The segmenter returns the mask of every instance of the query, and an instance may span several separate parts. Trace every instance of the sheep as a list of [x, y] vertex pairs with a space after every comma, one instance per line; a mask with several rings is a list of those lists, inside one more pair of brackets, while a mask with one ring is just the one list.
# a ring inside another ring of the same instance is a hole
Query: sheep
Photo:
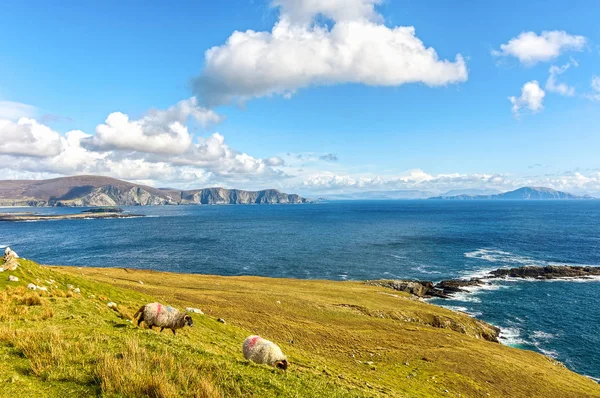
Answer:
[[191, 327], [193, 326], [193, 320], [189, 314], [181, 312], [174, 308], [169, 306], [165, 306], [159, 303], [151, 303], [143, 306], [133, 315], [134, 320], [140, 313], [141, 315], [138, 321], [138, 327], [143, 320], [151, 330], [154, 326], [162, 328], [160, 330], [161, 333], [165, 328], [171, 329], [174, 335], [176, 335], [176, 329], [180, 329], [187, 325]]
[[9, 248], [11, 247], [6, 247], [4, 253], [4, 264], [1, 268], [2, 271], [6, 270], [13, 271], [19, 266], [18, 259], [19, 257], [16, 252]]
[[265, 364], [280, 369], [287, 370], [288, 366], [288, 362], [286, 357], [282, 352], [278, 345], [257, 335], [253, 335], [246, 338], [242, 348], [245, 359], [261, 364]]
[[11, 258], [15, 258], [18, 259], [19, 257], [16, 252], [13, 251], [10, 247], [6, 247], [4, 253], [4, 260], [7, 261]]

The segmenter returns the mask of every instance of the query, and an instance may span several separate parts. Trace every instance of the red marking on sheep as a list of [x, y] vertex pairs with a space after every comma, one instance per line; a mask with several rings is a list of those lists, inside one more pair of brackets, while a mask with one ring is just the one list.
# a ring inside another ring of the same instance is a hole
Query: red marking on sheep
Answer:
[[255, 344], [258, 339], [260, 339], [260, 337], [258, 336], [254, 336], [256, 337], [251, 338], [248, 344], [248, 348], [251, 350]]
[[156, 303], [158, 304], [157, 307], [157, 314], [161, 314], [160, 313], [162, 309], [162, 305], [160, 303]]

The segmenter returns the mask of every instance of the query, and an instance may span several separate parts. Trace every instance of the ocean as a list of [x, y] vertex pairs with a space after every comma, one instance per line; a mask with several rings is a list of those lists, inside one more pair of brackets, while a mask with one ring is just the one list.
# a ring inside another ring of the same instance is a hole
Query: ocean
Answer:
[[[342, 280], [358, 280], [387, 278], [433, 280], [473, 277], [497, 268], [554, 264], [600, 266], [600, 201], [342, 201], [300, 205], [124, 207], [125, 211], [147, 215], [141, 218], [96, 220], [77, 220], [0, 223], [0, 245], [12, 247], [19, 255], [45, 264], [144, 268], [184, 273], [239, 275]], [[492, 285], [459, 295], [450, 300], [436, 299], [433, 303], [466, 312], [501, 328], [503, 344], [536, 351], [558, 360], [574, 371], [600, 380], [600, 279], [540, 281], [495, 280]], [[81, 212], [81, 208], [36, 208], [40, 213]], [[28, 209], [5, 208], [0, 211], [32, 211]]]

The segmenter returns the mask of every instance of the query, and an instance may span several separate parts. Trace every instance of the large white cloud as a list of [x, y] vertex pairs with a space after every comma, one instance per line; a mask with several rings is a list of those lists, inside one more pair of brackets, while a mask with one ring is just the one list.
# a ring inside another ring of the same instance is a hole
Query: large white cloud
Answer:
[[549, 76], [545, 87], [547, 91], [557, 93], [564, 96], [575, 96], [575, 88], [566, 84], [557, 81], [557, 76], [563, 74], [571, 65], [571, 63], [568, 63], [560, 67], [554, 65], [550, 67], [549, 72]]
[[23, 117], [19, 119], [16, 123], [5, 119], [0, 119], [0, 153], [5, 154], [38, 157], [44, 157], [58, 155], [62, 149], [61, 135], [44, 125], [37, 122], [36, 120]]
[[15, 122], [0, 118], [0, 168], [11, 171], [8, 175], [29, 175], [33, 178], [43, 176], [47, 178], [62, 175], [85, 174], [98, 174], [148, 183], [153, 182], [201, 184], [221, 184], [232, 181], [239, 185], [272, 182], [289, 177], [280, 168], [285, 165], [282, 158], [275, 156], [263, 159], [232, 149], [218, 133], [195, 139], [186, 126], [188, 119], [193, 118], [200, 124], [206, 126], [220, 121], [221, 117], [212, 111], [197, 106], [195, 98], [190, 98], [164, 110], [154, 109], [138, 120], [132, 120], [126, 115], [120, 112], [111, 113], [104, 124], [98, 125], [95, 136], [79, 130], [70, 131], [62, 135], [40, 122], [29, 118], [22, 118]]
[[[407, 26], [390, 28], [378, 22], [379, 16], [372, 7], [380, 1], [360, 0], [343, 1], [339, 0], [279, 0], [274, 3], [280, 6], [280, 17], [271, 32], [237, 31], [232, 34], [224, 45], [213, 47], [205, 52], [205, 68], [195, 83], [196, 91], [205, 102], [212, 105], [276, 94], [289, 96], [299, 89], [307, 86], [349, 83], [357, 83], [375, 86], [397, 86], [408, 83], [423, 83], [429, 86], [439, 86], [466, 81], [468, 77], [466, 63], [460, 54], [456, 55], [454, 61], [440, 59], [434, 49], [426, 46], [415, 34], [415, 27]], [[317, 13], [333, 20], [333, 25], [318, 24], [314, 18]]]
[[523, 84], [521, 95], [518, 97], [512, 96], [508, 98], [512, 105], [512, 110], [515, 116], [519, 116], [523, 108], [526, 108], [533, 113], [537, 113], [543, 109], [543, 100], [545, 96], [545, 91], [539, 86], [539, 82], [535, 80]]
[[555, 30], [553, 31], [543, 31], [540, 36], [533, 32], [523, 32], [518, 36], [509, 40], [507, 43], [500, 46], [500, 50], [493, 50], [492, 54], [496, 56], [512, 56], [518, 58], [520, 62], [528, 66], [531, 66], [539, 62], [551, 61], [564, 52], [569, 51], [582, 51], [586, 44], [586, 38], [583, 36], [569, 34], [564, 31]]
[[111, 113], [107, 118], [104, 124], [98, 125], [96, 129], [96, 135], [86, 140], [85, 144], [92, 148], [102, 150], [128, 150], [152, 153], [167, 154], [179, 154], [188, 150], [192, 144], [193, 138], [185, 124], [191, 117], [204, 126], [221, 121], [221, 117], [211, 110], [197, 106], [195, 97], [180, 102], [166, 110], [151, 110], [143, 118], [136, 120], [130, 120], [129, 116], [120, 112]]

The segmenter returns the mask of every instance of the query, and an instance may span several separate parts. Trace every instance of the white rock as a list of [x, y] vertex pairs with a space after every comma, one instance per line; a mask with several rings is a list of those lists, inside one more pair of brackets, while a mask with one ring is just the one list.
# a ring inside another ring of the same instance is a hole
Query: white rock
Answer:
[[144, 285], [144, 282], [140, 280], [141, 281], [138, 281], [139, 284]]
[[205, 313], [199, 309], [190, 307], [187, 307], [186, 310], [187, 311], [192, 313], [203, 314]]
[[37, 286], [37, 289], [43, 291], [48, 291], [47, 287], [43, 286]]
[[71, 291], [74, 293], [79, 293], [81, 292], [79, 288], [75, 288]]
[[35, 284], [31, 283], [30, 282], [27, 286], [27, 289], [33, 290], [37, 290], [37, 286]]
[[14, 282], [18, 282], [19, 280], [19, 278], [12, 275], [9, 275], [8, 280], [9, 281]]
[[113, 302], [110, 302], [107, 304], [109, 308], [117, 308], [117, 304]]
[[67, 289], [71, 290], [72, 289], [75, 287], [71, 284], [68, 284], [67, 287]]

